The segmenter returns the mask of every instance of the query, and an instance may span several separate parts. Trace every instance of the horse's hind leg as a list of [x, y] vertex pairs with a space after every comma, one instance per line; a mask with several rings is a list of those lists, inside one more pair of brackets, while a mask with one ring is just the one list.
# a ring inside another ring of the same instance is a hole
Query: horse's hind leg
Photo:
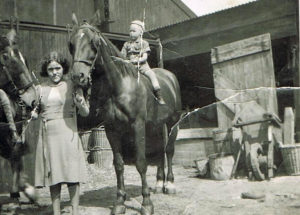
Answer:
[[155, 193], [162, 193], [164, 190], [165, 173], [164, 169], [165, 163], [165, 155], [164, 150], [163, 150], [159, 152], [159, 159], [157, 167], [156, 184], [155, 189]]
[[168, 138], [167, 128], [165, 124], [164, 124], [161, 129], [158, 129], [158, 133], [159, 132], [157, 137], [155, 140], [158, 144], [160, 147], [158, 150], [157, 173], [156, 178], [155, 194], [156, 193], [160, 193], [164, 192], [165, 173], [165, 148], [167, 144]]
[[142, 185], [142, 191], [143, 201], [141, 210], [141, 214], [144, 215], [150, 215], [154, 213], [154, 207], [152, 202], [150, 198], [150, 193], [146, 178], [147, 167], [146, 154], [145, 127], [145, 122], [140, 119], [136, 120], [136, 121], [133, 126], [134, 130], [134, 139], [136, 150], [136, 167], [141, 177]]
[[169, 129], [170, 134], [166, 148], [166, 153], [168, 169], [167, 176], [167, 181], [165, 187], [165, 193], [168, 194], [174, 194], [176, 193], [176, 189], [174, 183], [174, 178], [172, 166], [172, 160], [174, 155], [175, 147], [175, 142], [177, 135], [178, 131], [178, 127], [174, 127], [174, 128], [171, 132], [171, 129]]

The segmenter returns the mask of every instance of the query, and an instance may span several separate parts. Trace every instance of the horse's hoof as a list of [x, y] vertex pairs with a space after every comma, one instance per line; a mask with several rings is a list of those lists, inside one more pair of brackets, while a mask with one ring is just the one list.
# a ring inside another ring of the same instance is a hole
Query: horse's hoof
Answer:
[[162, 181], [157, 181], [155, 188], [155, 191], [153, 192], [158, 193], [163, 193], [164, 182]]
[[10, 194], [10, 198], [15, 199], [19, 199], [20, 197], [20, 193], [18, 192], [11, 192]]
[[34, 187], [27, 183], [25, 185], [24, 193], [27, 198], [32, 202], [36, 202], [38, 197], [36, 190]]
[[123, 205], [115, 205], [112, 210], [111, 213], [111, 215], [125, 214], [126, 210], [126, 207]]
[[176, 190], [175, 186], [173, 182], [167, 182], [166, 186], [165, 184], [165, 190], [164, 188], [165, 194], [176, 194]]
[[150, 215], [154, 214], [154, 208], [153, 204], [149, 204], [151, 205], [142, 205], [141, 210], [141, 215]]

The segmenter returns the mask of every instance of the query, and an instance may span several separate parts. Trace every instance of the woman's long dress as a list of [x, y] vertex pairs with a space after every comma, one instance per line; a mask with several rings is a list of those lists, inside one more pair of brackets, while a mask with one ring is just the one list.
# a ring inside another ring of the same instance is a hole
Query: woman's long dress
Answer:
[[83, 149], [78, 134], [77, 129], [76, 108], [72, 98], [73, 86], [71, 82], [62, 81], [57, 85], [45, 85], [41, 86], [41, 101], [40, 105], [41, 109], [41, 123], [36, 152], [35, 182], [35, 186], [40, 187], [54, 185], [60, 183], [71, 183], [84, 182], [86, 177], [86, 169]]

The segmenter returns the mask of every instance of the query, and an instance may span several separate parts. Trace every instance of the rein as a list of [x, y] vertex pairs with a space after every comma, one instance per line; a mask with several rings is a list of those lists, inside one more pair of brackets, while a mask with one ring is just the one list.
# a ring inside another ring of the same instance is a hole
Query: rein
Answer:
[[[10, 85], [12, 86], [8, 86], [7, 90], [8, 90], [7, 94], [10, 95], [10, 99], [14, 101], [19, 108], [20, 108], [17, 114], [21, 116], [21, 120], [13, 123], [18, 124], [22, 124], [22, 128], [20, 136], [22, 138], [22, 142], [20, 143], [24, 144], [25, 142], [25, 133], [27, 129], [29, 123], [32, 119], [32, 115], [29, 119], [28, 117], [27, 119], [26, 106], [22, 100], [21, 100], [20, 96], [25, 93], [26, 90], [30, 87], [34, 85], [34, 81], [31, 81], [23, 86], [17, 86], [11, 74], [6, 66], [3, 62], [0, 62], [0, 64], [8, 80], [7, 84], [5, 85]], [[9, 123], [0, 122], [0, 128], [5, 127], [9, 127]], [[35, 106], [34, 110], [38, 108], [39, 107]], [[15, 99], [11, 99], [13, 98], [11, 96], [15, 97]]]

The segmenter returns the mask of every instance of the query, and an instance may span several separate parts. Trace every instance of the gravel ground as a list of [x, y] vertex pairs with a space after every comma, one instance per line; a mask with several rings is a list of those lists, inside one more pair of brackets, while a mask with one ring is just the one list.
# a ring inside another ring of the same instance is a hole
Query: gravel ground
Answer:
[[[174, 215], [223, 214], [238, 215], [243, 214], [247, 215], [258, 214], [268, 215], [291, 214], [300, 214], [300, 176], [292, 176], [276, 177], [270, 181], [256, 182], [251, 182], [246, 179], [237, 179], [226, 181], [217, 181], [206, 179], [201, 179], [197, 177], [196, 169], [190, 168], [187, 169], [179, 166], [174, 166], [175, 182], [177, 189], [176, 195], [152, 194], [151, 198], [154, 204], [156, 215]], [[93, 165], [88, 166], [89, 175], [88, 182], [82, 185], [82, 191], [80, 207], [80, 214], [85, 215], [109, 215], [116, 195], [116, 183], [115, 174], [113, 169], [100, 169]], [[26, 197], [21, 198], [21, 205], [14, 203], [9, 200], [8, 195], [0, 195], [0, 202], [2, 206], [1, 215], [11, 215], [15, 214], [32, 215], [51, 215], [51, 203], [48, 189], [42, 189], [38, 191], [39, 193], [38, 206], [26, 203]], [[126, 189], [129, 196], [125, 206], [127, 206], [126, 215], [130, 215], [139, 214], [140, 202], [142, 201], [139, 176], [134, 166], [125, 166], [125, 177]], [[62, 210], [64, 215], [70, 214], [69, 202], [69, 198], [66, 186], [63, 186], [62, 203]], [[259, 200], [245, 199], [240, 198], [242, 192], [254, 192], [257, 194], [265, 194], [265, 198]], [[156, 168], [151, 166], [148, 169], [148, 182], [151, 188], [155, 185]]]

